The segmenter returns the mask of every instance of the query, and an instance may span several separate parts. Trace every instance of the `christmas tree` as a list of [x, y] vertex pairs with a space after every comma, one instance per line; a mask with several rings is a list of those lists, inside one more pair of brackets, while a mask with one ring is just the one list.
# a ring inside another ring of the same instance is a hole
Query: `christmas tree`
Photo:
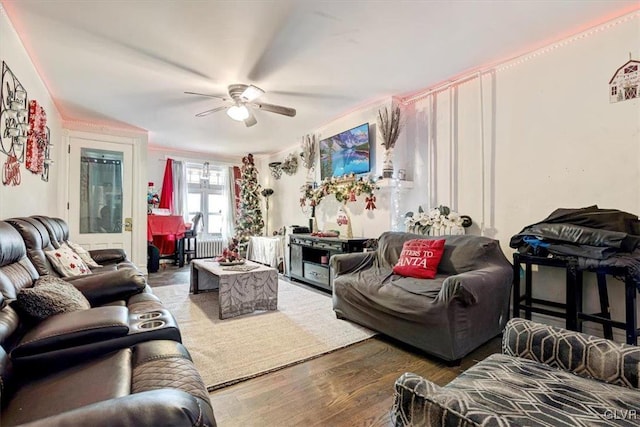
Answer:
[[251, 236], [256, 236], [261, 235], [264, 224], [259, 197], [261, 187], [258, 182], [258, 171], [255, 166], [252, 154], [248, 154], [242, 161], [240, 189], [240, 200], [235, 227], [235, 238], [239, 243], [240, 254], [246, 255], [247, 244]]

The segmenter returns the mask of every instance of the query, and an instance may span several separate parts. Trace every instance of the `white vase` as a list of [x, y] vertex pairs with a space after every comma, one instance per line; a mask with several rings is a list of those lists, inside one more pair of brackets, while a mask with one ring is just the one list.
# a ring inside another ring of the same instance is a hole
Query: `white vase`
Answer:
[[385, 150], [383, 162], [383, 178], [392, 178], [393, 176], [393, 165], [392, 160], [393, 154], [393, 150], [394, 149], [390, 148], [386, 150]]
[[309, 168], [308, 170], [307, 168], [306, 179], [306, 183], [307, 185], [311, 184], [312, 185], [314, 181], [315, 175], [315, 173], [314, 168]]

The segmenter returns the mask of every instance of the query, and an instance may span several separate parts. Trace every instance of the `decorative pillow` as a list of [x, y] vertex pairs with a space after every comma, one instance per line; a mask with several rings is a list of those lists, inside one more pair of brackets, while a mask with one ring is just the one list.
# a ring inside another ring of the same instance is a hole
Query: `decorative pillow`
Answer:
[[47, 257], [55, 269], [61, 276], [66, 277], [76, 276], [91, 273], [90, 269], [87, 266], [77, 254], [67, 247], [61, 247], [57, 249], [45, 251]]
[[445, 239], [434, 240], [428, 239], [413, 239], [407, 241], [403, 244], [403, 248], [397, 263], [393, 269], [394, 274], [417, 278], [434, 279], [436, 275], [438, 265], [442, 257], [444, 251]]
[[52, 284], [56, 284], [69, 286], [73, 286], [73, 285], [61, 278], [48, 274], [43, 276], [42, 276], [34, 282], [34, 287], [43, 286], [47, 286]]
[[30, 288], [23, 288], [17, 295], [16, 303], [19, 309], [36, 319], [43, 320], [53, 315], [63, 313], [76, 311], [90, 308], [90, 304], [81, 292], [72, 285], [64, 282], [61, 279], [55, 278], [60, 281], [53, 283], [49, 277], [46, 283], [38, 283], [41, 279], [36, 282], [34, 287]]
[[70, 241], [66, 241], [68, 242], [62, 244], [61, 247], [68, 247], [79, 256], [86, 265], [91, 268], [95, 268], [102, 267], [102, 265], [98, 264], [90, 255], [88, 251], [81, 246]]

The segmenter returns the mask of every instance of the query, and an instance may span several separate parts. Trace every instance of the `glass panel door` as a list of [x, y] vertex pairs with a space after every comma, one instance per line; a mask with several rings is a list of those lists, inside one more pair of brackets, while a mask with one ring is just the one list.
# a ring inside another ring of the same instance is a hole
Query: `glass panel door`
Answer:
[[147, 197], [134, 201], [132, 197], [134, 184], [133, 169], [133, 145], [129, 143], [129, 139], [109, 136], [113, 141], [95, 138], [90, 133], [69, 137], [68, 200], [68, 217], [70, 237], [73, 241], [89, 250], [112, 248], [119, 248], [130, 254], [133, 246], [133, 231], [137, 226], [146, 229], [146, 223], [138, 224], [133, 223], [132, 208], [134, 202], [143, 207]]

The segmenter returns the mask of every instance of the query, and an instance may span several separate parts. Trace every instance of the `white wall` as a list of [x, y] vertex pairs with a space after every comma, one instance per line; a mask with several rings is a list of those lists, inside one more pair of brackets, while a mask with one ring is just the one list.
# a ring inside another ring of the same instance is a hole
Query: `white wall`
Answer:
[[[50, 130], [52, 147], [51, 156], [56, 162], [50, 169], [49, 182], [42, 181], [40, 175], [33, 174], [24, 167], [24, 163], [20, 164], [21, 182], [19, 186], [5, 186], [0, 183], [0, 219], [4, 219], [17, 216], [28, 216], [38, 214], [54, 216], [62, 216], [64, 209], [63, 202], [59, 196], [62, 184], [60, 163], [64, 158], [64, 153], [61, 147], [61, 121], [60, 116], [44, 84], [24, 48], [5, 12], [4, 8], [0, 4], [0, 61], [4, 61], [27, 91], [29, 100], [36, 100], [44, 109], [47, 115], [47, 125]], [[5, 154], [0, 153], [0, 167], [8, 160]]]
[[[310, 214], [310, 207], [300, 207], [301, 187], [306, 183], [307, 173], [300, 161], [297, 173], [293, 177], [283, 173], [281, 179], [275, 180], [269, 172], [268, 163], [274, 161], [283, 161], [288, 154], [294, 152], [298, 155], [301, 151], [302, 134], [299, 141], [293, 142], [290, 148], [270, 156], [259, 159], [260, 182], [265, 187], [274, 188], [274, 194], [270, 200], [269, 230], [272, 231], [283, 226], [298, 225], [307, 225]], [[371, 176], [382, 176], [383, 149], [381, 146], [376, 124], [378, 109], [391, 105], [391, 97], [370, 104], [309, 132], [317, 136], [318, 141], [367, 122], [370, 126], [371, 158]], [[352, 219], [352, 229], [354, 237], [376, 237], [391, 227], [391, 193], [389, 189], [382, 189], [375, 192], [377, 210], [366, 210], [364, 196], [359, 197], [356, 202], [347, 203], [346, 207]], [[340, 229], [343, 235], [347, 227], [338, 227], [336, 223], [337, 212], [341, 205], [332, 195], [324, 199], [315, 210], [319, 229]], [[411, 157], [401, 135], [394, 151], [394, 163], [396, 169], [413, 167], [406, 159]], [[316, 166], [314, 180], [320, 182], [319, 168]]]
[[[443, 204], [472, 217], [475, 223], [467, 232], [497, 238], [509, 260], [514, 252], [508, 245], [510, 238], [524, 227], [545, 217], [558, 207], [581, 207], [593, 204], [635, 213], [640, 213], [640, 99], [610, 104], [608, 83], [616, 70], [627, 61], [631, 52], [634, 59], [640, 58], [640, 17], [629, 14], [627, 21], [601, 27], [503, 64], [482, 74], [482, 97], [478, 75], [463, 76], [461, 83], [404, 106], [406, 125], [396, 146], [393, 166], [407, 170], [407, 179], [414, 181], [414, 189], [401, 194], [399, 212]], [[300, 153], [300, 141], [294, 141], [289, 149], [261, 159], [258, 164], [263, 185], [274, 189], [269, 230], [286, 225], [308, 225], [308, 213], [299, 207], [300, 187], [305, 181], [305, 170], [301, 168], [295, 176], [283, 175], [279, 181], [271, 177], [267, 166], [270, 161], [281, 161], [291, 152]], [[390, 228], [389, 190], [378, 191], [378, 209], [372, 213], [364, 211], [362, 201], [348, 205], [352, 213], [354, 235], [373, 237]], [[387, 100], [358, 110], [315, 130], [320, 139], [365, 122], [375, 125], [377, 109], [391, 102]], [[534, 277], [534, 296], [564, 302], [564, 275], [558, 271], [542, 268]], [[609, 276], [611, 309], [614, 319], [624, 321], [624, 296], [622, 283]], [[334, 200], [325, 199], [317, 211], [319, 228], [331, 228], [339, 204]], [[586, 274], [584, 309], [599, 312], [594, 276]], [[382, 151], [373, 139], [375, 175], [382, 174]], [[586, 322], [585, 331], [602, 336], [602, 327]], [[614, 329], [617, 339], [624, 340], [622, 331]], [[544, 319], [562, 326], [561, 319]]]
[[[514, 251], [508, 247], [509, 238], [527, 225], [541, 220], [559, 207], [581, 207], [596, 204], [604, 208], [614, 208], [638, 214], [640, 210], [640, 99], [610, 104], [608, 83], [616, 70], [629, 59], [629, 51], [635, 59], [640, 58], [640, 19], [637, 15], [631, 19], [556, 45], [484, 73], [482, 78], [484, 118], [481, 122], [480, 80], [476, 77], [451, 89], [438, 92], [407, 107], [412, 114], [409, 145], [417, 150], [414, 170], [418, 171], [416, 187], [406, 200], [413, 204], [446, 204], [473, 218], [476, 223], [471, 232], [481, 233], [484, 201], [484, 234], [499, 240], [509, 259]], [[556, 271], [544, 269], [534, 279], [534, 296], [562, 301], [564, 297], [564, 276]], [[610, 299], [614, 318], [624, 320], [623, 284], [610, 277]], [[593, 277], [588, 277], [585, 306], [594, 312], [598, 311]], [[434, 168], [428, 168], [430, 154], [436, 157]], [[482, 165], [483, 154], [485, 160], [484, 199]], [[602, 327], [593, 326], [589, 331], [602, 334]], [[484, 135], [484, 154], [480, 135]], [[435, 185], [429, 189], [430, 176]], [[430, 118], [436, 124], [430, 128]]]

